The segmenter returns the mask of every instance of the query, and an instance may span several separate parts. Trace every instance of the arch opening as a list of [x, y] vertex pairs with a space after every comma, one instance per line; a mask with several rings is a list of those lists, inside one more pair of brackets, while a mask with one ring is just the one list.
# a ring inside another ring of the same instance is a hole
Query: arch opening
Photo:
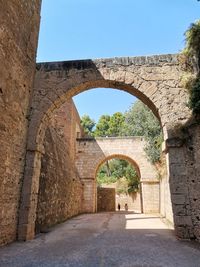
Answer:
[[[167, 82], [162, 85], [159, 79], [155, 80], [154, 71], [150, 72], [146, 70], [151, 66], [152, 59], [147, 57], [141, 65], [142, 58], [138, 59], [128, 59], [130, 65], [124, 64], [122, 59], [117, 59], [113, 61], [112, 59], [105, 60], [73, 62], [66, 63], [64, 62], [38, 64], [32, 103], [31, 109], [29, 130], [27, 146], [26, 162], [25, 166], [23, 188], [22, 193], [21, 210], [22, 220], [19, 218], [19, 227], [25, 229], [25, 235], [21, 235], [23, 240], [27, 238], [28, 231], [33, 234], [32, 228], [34, 228], [32, 222], [27, 222], [31, 216], [35, 218], [37, 200], [38, 186], [41, 159], [43, 152], [43, 142], [46, 128], [55, 111], [59, 109], [66, 101], [77, 94], [93, 88], [111, 88], [125, 91], [135, 96], [150, 108], [159, 120], [160, 124], [166, 129], [165, 133], [165, 140], [167, 137], [167, 126], [171, 119], [171, 115], [170, 111], [172, 106], [176, 111], [176, 104], [174, 100], [174, 94], [169, 94]], [[166, 79], [175, 80], [180, 76], [175, 77], [174, 72], [177, 70], [175, 62], [177, 60], [175, 56], [165, 56], [161, 58], [155, 58], [153, 62], [156, 67], [163, 68], [171, 66], [172, 71]], [[182, 114], [182, 110], [186, 111], [185, 119], [189, 113], [184, 107], [181, 111], [180, 106], [175, 114], [173, 123], [183, 122]], [[160, 104], [160, 99], [167, 97], [168, 101], [166, 107]], [[26, 193], [27, 183], [29, 188], [29, 194], [28, 198]], [[148, 75], [148, 79], [143, 79], [143, 73]], [[31, 203], [32, 199], [36, 199], [35, 203]], [[181, 106], [185, 98], [183, 96]], [[28, 219], [24, 222], [23, 217]], [[136, 68], [137, 72], [133, 72]], [[25, 209], [29, 206], [29, 210]], [[31, 231], [29, 228], [31, 224]]]
[[141, 176], [139, 167], [137, 163], [131, 158], [125, 155], [115, 154], [107, 157], [99, 163], [95, 172], [95, 176], [97, 183], [97, 190], [96, 197], [97, 201], [96, 208], [97, 212], [101, 212], [120, 211], [130, 211], [136, 213], [143, 213], [143, 203], [141, 186], [140, 181]]
[[[40, 114], [38, 112], [34, 113], [34, 108], [32, 114], [32, 119], [33, 123], [30, 122], [29, 132], [30, 132], [28, 140], [28, 150], [35, 150], [43, 153], [43, 142], [46, 129], [48, 125], [49, 121], [53, 116], [62, 106], [65, 103], [75, 96], [86, 91], [98, 88], [107, 88], [116, 90], [120, 90], [130, 94], [131, 95], [136, 97], [150, 109], [158, 120], [158, 121], [161, 126], [161, 130], [163, 125], [159, 111], [159, 110], [150, 98], [142, 91], [137, 89], [131, 84], [127, 84], [124, 82], [112, 81], [114, 80], [97, 79], [93, 81], [82, 82], [78, 85], [69, 88], [64, 78], [64, 81], [59, 83], [54, 89], [55, 95], [53, 98], [50, 92], [50, 96], [46, 95], [48, 100], [48, 104], [46, 110]], [[38, 109], [44, 110], [44, 105], [42, 100], [41, 102], [42, 107]], [[167, 131], [163, 127], [163, 132], [167, 137]], [[157, 86], [152, 89], [155, 91]], [[66, 89], [59, 89], [63, 87]]]

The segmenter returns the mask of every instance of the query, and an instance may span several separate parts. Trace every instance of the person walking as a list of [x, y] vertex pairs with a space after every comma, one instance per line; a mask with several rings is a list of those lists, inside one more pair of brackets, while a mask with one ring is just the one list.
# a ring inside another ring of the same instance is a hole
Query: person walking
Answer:
[[128, 204], [126, 202], [125, 207], [125, 211], [128, 211]]

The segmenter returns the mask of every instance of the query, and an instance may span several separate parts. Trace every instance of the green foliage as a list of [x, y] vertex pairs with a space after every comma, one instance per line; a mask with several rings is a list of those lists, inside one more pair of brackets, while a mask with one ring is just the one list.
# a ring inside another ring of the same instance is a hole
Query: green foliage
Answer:
[[109, 125], [108, 136], [114, 136], [112, 137], [120, 136], [121, 134], [121, 130], [123, 127], [124, 122], [125, 120], [124, 116], [121, 112], [117, 112], [113, 114], [110, 119]]
[[117, 180], [117, 178], [113, 176], [108, 176], [104, 174], [100, 173], [102, 174], [99, 174], [97, 178], [97, 182], [98, 186], [101, 186], [103, 184], [108, 184], [115, 183]]
[[140, 101], [136, 101], [129, 110], [125, 114], [125, 127], [123, 131], [123, 135], [128, 136], [155, 136], [159, 134], [161, 129], [157, 118], [155, 117], [150, 109]]
[[197, 77], [194, 81], [193, 79], [192, 87], [190, 91], [190, 97], [188, 105], [193, 111], [194, 114], [200, 114], [200, 77]]
[[163, 135], [161, 131], [160, 134], [154, 136], [150, 136], [146, 137], [147, 143], [147, 144], [144, 149], [151, 163], [155, 163], [159, 161], [161, 156], [161, 150], [163, 139]]
[[[118, 194], [123, 193], [137, 192], [139, 189], [139, 178], [137, 173], [135, 169], [131, 164], [124, 160], [120, 159], [111, 159], [108, 164], [104, 163], [99, 169], [98, 173], [97, 174], [97, 182], [100, 187], [103, 184], [109, 184], [116, 183], [116, 190]], [[111, 176], [106, 175], [108, 174], [107, 169], [108, 165], [109, 167]]]
[[185, 32], [186, 44], [184, 51], [184, 53], [192, 63], [196, 65], [194, 68], [197, 68], [197, 72], [199, 71], [200, 57], [200, 20], [199, 20], [194, 23], [192, 23], [187, 31]]
[[200, 114], [200, 20], [199, 20], [194, 23], [192, 23], [188, 30], [185, 33], [186, 40], [186, 44], [185, 48], [183, 52], [185, 54], [186, 58], [186, 64], [187, 68], [186, 70], [190, 72], [194, 72], [196, 75], [195, 77], [191, 74], [189, 79], [188, 80], [185, 85], [186, 88], [189, 89], [190, 96], [188, 105], [192, 110], [194, 114]]
[[110, 116], [108, 115], [102, 115], [99, 120], [97, 124], [96, 125], [95, 134], [94, 132], [95, 137], [103, 137], [108, 136], [109, 127], [111, 126], [109, 126], [110, 120]]
[[95, 125], [95, 121], [91, 119], [88, 115], [83, 115], [81, 119], [81, 125], [83, 128], [85, 132], [86, 133], [90, 136], [93, 136], [93, 129]]
[[120, 195], [121, 194], [127, 194], [128, 192], [128, 185], [127, 181], [125, 177], [121, 177], [123, 178], [119, 178], [117, 181], [116, 188], [116, 193]]
[[101, 116], [96, 126], [95, 132], [94, 133], [95, 137], [116, 136], [120, 136], [121, 129], [123, 128], [124, 119], [124, 115], [120, 112], [117, 112], [112, 115], [113, 116], [105, 115]]
[[[157, 119], [153, 114], [151, 110], [140, 101], [136, 101], [128, 111], [124, 115], [120, 112], [115, 112], [112, 116], [106, 115], [102, 115], [96, 125], [95, 131], [92, 130], [95, 124], [87, 115], [83, 116], [81, 122], [85, 130], [89, 135], [97, 137], [114, 136], [144, 136], [147, 142], [145, 149], [145, 151], [149, 159], [153, 163], [159, 161], [161, 152], [161, 146], [163, 137], [159, 123]], [[119, 172], [120, 168], [116, 168], [117, 172]], [[109, 176], [107, 169], [106, 175]], [[121, 172], [118, 176], [122, 177]]]
[[125, 177], [127, 178], [128, 182], [128, 193], [134, 192], [138, 192], [139, 190], [139, 178], [137, 173], [135, 169], [129, 164], [126, 169], [126, 173]]
[[161, 147], [163, 139], [163, 137], [160, 125], [157, 118], [154, 115], [150, 109], [140, 101], [136, 101], [133, 105], [129, 110], [129, 111], [125, 113], [125, 120], [124, 127], [122, 131], [123, 135], [128, 136], [144, 136], [147, 143], [146, 148], [145, 146], [145, 151], [149, 159], [152, 163], [159, 161], [161, 153]]

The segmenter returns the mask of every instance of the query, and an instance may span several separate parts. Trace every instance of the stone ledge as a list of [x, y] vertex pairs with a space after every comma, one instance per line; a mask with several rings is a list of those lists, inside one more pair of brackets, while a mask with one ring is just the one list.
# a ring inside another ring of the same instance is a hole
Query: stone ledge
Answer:
[[178, 64], [178, 54], [164, 54], [162, 55], [143, 56], [129, 57], [118, 57], [101, 59], [97, 59], [91, 60], [93, 59], [73, 60], [68, 61], [52, 62], [45, 62], [37, 63], [36, 65], [36, 69], [39, 70], [45, 71], [64, 70], [74, 69], [81, 70], [85, 69], [92, 68], [96, 69], [98, 65], [103, 63], [105, 65], [111, 67], [109, 66], [121, 65], [126, 66], [133, 65], [137, 66], [148, 65], [157, 65], [161, 63], [176, 64], [174, 65]]
[[91, 137], [77, 138], [76, 141], [81, 142], [87, 141], [92, 142], [94, 142], [100, 140], [104, 141], [115, 140], [119, 139], [120, 140], [135, 140], [144, 141], [144, 137], [142, 136], [128, 136], [126, 137], [101, 137], [93, 138]]

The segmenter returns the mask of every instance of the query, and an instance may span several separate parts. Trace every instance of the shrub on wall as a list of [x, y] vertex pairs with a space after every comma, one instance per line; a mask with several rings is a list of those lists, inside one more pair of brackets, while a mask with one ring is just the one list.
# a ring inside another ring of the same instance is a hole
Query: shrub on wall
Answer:
[[192, 110], [194, 114], [200, 114], [200, 19], [196, 22], [191, 24], [189, 28], [185, 33], [186, 41], [186, 45], [184, 51], [183, 49], [183, 53], [185, 56], [185, 61], [184, 63], [187, 73], [184, 78], [185, 80], [185, 87], [189, 90], [190, 94], [188, 105]]

